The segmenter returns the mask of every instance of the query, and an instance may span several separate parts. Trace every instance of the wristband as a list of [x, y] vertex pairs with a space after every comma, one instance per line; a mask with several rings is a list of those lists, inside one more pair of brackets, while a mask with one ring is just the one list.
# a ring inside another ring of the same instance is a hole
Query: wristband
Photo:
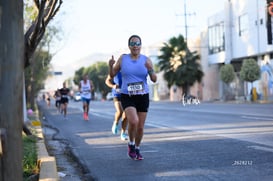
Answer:
[[148, 69], [148, 74], [151, 75], [155, 72], [153, 71], [155, 70], [151, 69], [149, 71]]

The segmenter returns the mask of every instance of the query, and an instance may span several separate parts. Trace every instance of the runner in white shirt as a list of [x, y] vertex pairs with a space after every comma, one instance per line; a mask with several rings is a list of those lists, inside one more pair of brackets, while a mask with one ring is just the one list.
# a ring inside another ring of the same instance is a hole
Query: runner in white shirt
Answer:
[[89, 107], [90, 101], [92, 97], [92, 95], [91, 93], [94, 88], [93, 83], [92, 81], [88, 79], [88, 75], [84, 75], [83, 78], [84, 79], [80, 81], [79, 88], [80, 93], [81, 91], [81, 96], [83, 104], [83, 116], [84, 120], [88, 121], [89, 119], [88, 115], [89, 111]]

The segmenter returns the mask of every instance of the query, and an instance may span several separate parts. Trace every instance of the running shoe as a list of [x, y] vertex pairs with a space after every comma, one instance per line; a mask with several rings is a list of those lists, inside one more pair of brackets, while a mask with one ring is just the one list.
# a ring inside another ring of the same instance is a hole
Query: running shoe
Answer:
[[136, 156], [138, 156], [136, 154], [135, 145], [132, 145], [128, 144], [128, 157], [134, 160], [136, 160]]
[[128, 140], [128, 138], [126, 134], [125, 133], [121, 133], [121, 134], [120, 136], [121, 140], [126, 141], [124, 140]]
[[117, 134], [118, 132], [118, 125], [114, 123], [112, 127], [112, 132], [113, 134]]
[[142, 155], [140, 154], [140, 150], [139, 149], [135, 149], [136, 155], [136, 160], [143, 160], [144, 159]]
[[87, 113], [85, 111], [83, 114], [83, 119], [86, 120], [87, 120]]
[[87, 113], [86, 114], [85, 120], [88, 121], [89, 121], [89, 117]]

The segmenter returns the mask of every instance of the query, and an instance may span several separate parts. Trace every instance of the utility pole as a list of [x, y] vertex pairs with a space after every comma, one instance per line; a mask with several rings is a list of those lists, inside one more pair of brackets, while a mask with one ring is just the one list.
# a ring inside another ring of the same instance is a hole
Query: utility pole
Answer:
[[194, 15], [197, 13], [193, 12], [195, 13], [188, 13], [187, 11], [186, 0], [184, 0], [184, 13], [181, 15], [176, 15], [179, 16], [184, 16], [184, 22], [185, 34], [184, 39], [185, 37], [185, 42], [187, 45], [188, 33], [188, 29], [189, 27], [187, 22], [188, 16]]
[[185, 25], [184, 23], [185, 31], [185, 41], [187, 46], [187, 31], [188, 27], [187, 22], [187, 15], [188, 17], [186, 5], [186, 0], [184, 0], [184, 17]]

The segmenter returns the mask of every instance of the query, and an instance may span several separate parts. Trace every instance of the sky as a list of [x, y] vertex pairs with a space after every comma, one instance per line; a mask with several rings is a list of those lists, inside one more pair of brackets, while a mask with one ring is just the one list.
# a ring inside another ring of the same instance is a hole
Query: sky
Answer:
[[160, 42], [166, 42], [171, 38], [180, 34], [185, 35], [185, 13], [184, 9], [186, 3], [186, 8], [188, 32], [188, 38], [195, 37], [206, 27], [208, 17], [224, 9], [224, 2], [228, 0], [209, 0], [205, 1], [195, 0], [140, 0], [136, 1], [130, 0], [64, 0], [60, 11], [53, 20], [56, 25], [61, 28], [61, 38], [51, 49], [54, 53], [52, 61], [52, 66], [61, 69], [62, 66], [75, 63], [80, 59], [89, 55], [97, 53], [109, 54], [109, 58], [115, 52], [121, 49], [126, 49], [129, 36], [133, 34], [141, 35], [142, 41], [142, 46], [148, 46]]

